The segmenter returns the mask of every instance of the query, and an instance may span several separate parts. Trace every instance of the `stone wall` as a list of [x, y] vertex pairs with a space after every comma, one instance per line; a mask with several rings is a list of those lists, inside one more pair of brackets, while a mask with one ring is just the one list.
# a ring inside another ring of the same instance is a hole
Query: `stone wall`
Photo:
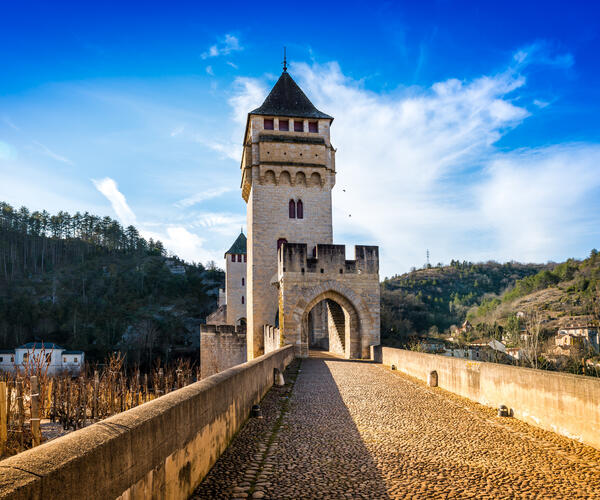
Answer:
[[16, 500], [88, 499], [138, 499], [153, 498], [186, 499], [191, 495], [248, 416], [252, 405], [258, 403], [273, 383], [275, 369], [283, 370], [293, 359], [293, 348], [285, 347], [247, 363], [230, 369], [105, 420], [4, 460], [0, 469], [0, 498]]
[[[277, 130], [280, 117], [274, 117], [276, 130], [264, 130], [264, 116], [250, 115], [244, 142], [245, 146], [241, 164], [242, 174], [242, 195], [247, 204], [248, 245], [247, 290], [248, 360], [264, 352], [263, 340], [263, 325], [274, 323], [278, 308], [278, 296], [273, 281], [277, 274], [277, 241], [282, 239], [307, 243], [311, 250], [318, 243], [332, 243], [332, 209], [331, 190], [335, 183], [335, 152], [330, 143], [330, 120], [319, 120], [319, 133], [314, 133]], [[302, 200], [304, 215], [302, 219], [289, 217], [288, 205], [291, 200]], [[306, 122], [303, 130], [309, 130]]]
[[480, 362], [391, 348], [382, 347], [382, 360], [384, 365], [395, 365], [398, 370], [425, 382], [432, 371], [437, 372], [438, 386], [444, 389], [487, 406], [497, 408], [501, 405], [505, 405], [512, 411], [515, 417], [526, 422], [582, 442], [600, 449], [600, 379], [563, 373], [551, 372], [486, 362]]
[[273, 351], [279, 349], [281, 343], [280, 336], [280, 330], [272, 325], [264, 325], [264, 349], [266, 354]]
[[308, 356], [308, 314], [315, 305], [326, 299], [336, 302], [344, 310], [345, 328], [343, 345], [346, 358], [369, 358], [371, 345], [380, 344], [380, 300], [378, 246], [355, 246], [355, 260], [346, 260], [344, 245], [316, 245], [316, 257], [309, 257], [307, 244], [291, 243], [284, 245], [279, 253], [278, 268], [278, 277], [280, 301], [280, 327], [285, 344], [294, 344], [297, 348], [296, 355], [301, 356]]
[[200, 360], [201, 378], [205, 378], [212, 375], [223, 371], [233, 366], [246, 362], [247, 349], [246, 342], [246, 331], [244, 326], [222, 325], [206, 324], [208, 325], [201, 325], [200, 334]]

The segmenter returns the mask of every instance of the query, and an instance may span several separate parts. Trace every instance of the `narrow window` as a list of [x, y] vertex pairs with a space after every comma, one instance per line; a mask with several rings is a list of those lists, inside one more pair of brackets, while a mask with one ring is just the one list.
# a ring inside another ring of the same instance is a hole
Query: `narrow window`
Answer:
[[274, 119], [270, 118], [265, 118], [264, 121], [264, 129], [267, 130], [274, 130]]
[[289, 203], [289, 218], [295, 218], [296, 216], [296, 205], [294, 200], [290, 200]]
[[241, 283], [243, 287], [245, 284], [245, 280], [242, 276]]
[[14, 362], [14, 356], [11, 356], [11, 362], [15, 363]]
[[300, 200], [298, 200], [296, 206], [296, 211], [298, 220], [299, 219], [303, 219], [303, 202]]
[[297, 132], [304, 132], [304, 125], [303, 121], [298, 120], [294, 120], [294, 131]]
[[67, 358], [65, 357], [63, 357], [63, 363], [67, 363]]
[[77, 363], [78, 362], [78, 358], [76, 356], [74, 359], [74, 363]]
[[317, 250], [316, 245], [314, 248], [313, 246], [313, 250], [312, 252], [313, 258], [316, 258], [316, 254]]
[[0, 362], [3, 362], [3, 357], [0, 356]]
[[241, 299], [241, 304], [244, 304], [244, 296], [242, 296]]
[[246, 262], [247, 262], [247, 254], [244, 254], [243, 257], [243, 261]]
[[279, 123], [279, 130], [282, 131], [289, 131], [289, 120], [281, 120], [280, 118]]
[[318, 133], [318, 122], [316, 121], [311, 121], [308, 123], [309, 127], [309, 132], [314, 133]]

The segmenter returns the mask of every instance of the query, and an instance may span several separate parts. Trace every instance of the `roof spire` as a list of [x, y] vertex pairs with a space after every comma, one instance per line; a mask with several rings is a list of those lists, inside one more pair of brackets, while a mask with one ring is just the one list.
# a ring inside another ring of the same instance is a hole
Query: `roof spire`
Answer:
[[283, 72], [287, 72], [287, 65], [286, 52], [286, 48], [284, 45], [284, 53], [283, 68]]

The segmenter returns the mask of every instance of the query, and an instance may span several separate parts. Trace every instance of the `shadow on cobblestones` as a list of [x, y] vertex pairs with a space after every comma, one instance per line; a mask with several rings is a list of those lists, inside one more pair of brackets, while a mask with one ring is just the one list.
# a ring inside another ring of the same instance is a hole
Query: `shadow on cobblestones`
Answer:
[[359, 432], [340, 395], [335, 382], [324, 360], [346, 361], [320, 353], [304, 361], [295, 360], [285, 373], [287, 383], [285, 388], [273, 387], [261, 402], [263, 419], [249, 419], [192, 497], [193, 499], [218, 498], [270, 498], [275, 499], [310, 498], [351, 498], [388, 499], [384, 481], [362, 440]]

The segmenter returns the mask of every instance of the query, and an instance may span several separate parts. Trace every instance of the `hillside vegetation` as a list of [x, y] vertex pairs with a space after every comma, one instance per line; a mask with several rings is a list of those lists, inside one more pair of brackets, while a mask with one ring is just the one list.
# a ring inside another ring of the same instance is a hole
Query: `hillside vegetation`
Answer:
[[517, 281], [513, 287], [500, 295], [486, 298], [478, 307], [472, 309], [468, 315], [470, 321], [474, 324], [482, 323], [489, 324], [496, 322], [503, 324], [517, 312], [526, 312], [537, 311], [543, 316], [545, 328], [551, 331], [576, 319], [594, 321], [600, 317], [600, 256], [597, 250], [593, 250], [587, 259], [580, 261], [572, 259]]
[[547, 270], [551, 266], [536, 264], [522, 264], [513, 262], [501, 264], [495, 262], [477, 263], [452, 261], [449, 266], [440, 266], [417, 270], [384, 280], [381, 286], [381, 301], [382, 343], [397, 344], [403, 343], [411, 336], [446, 331], [453, 325], [460, 325], [465, 319], [469, 310], [475, 305], [479, 305], [484, 298], [491, 296], [497, 296], [515, 284], [518, 280], [535, 275], [540, 271]]
[[[55, 342], [67, 348], [84, 350], [90, 360], [102, 360], [109, 353], [117, 349], [129, 353], [129, 361], [148, 365], [158, 355], [165, 361], [178, 352], [193, 351], [198, 343], [198, 324], [215, 307], [219, 287], [223, 286], [224, 273], [213, 266], [207, 269], [200, 264], [187, 264], [174, 257], [168, 258], [160, 241], [144, 240], [134, 226], [124, 228], [116, 221], [108, 217], [101, 218], [87, 213], [71, 215], [65, 212], [54, 215], [43, 212], [31, 212], [24, 207], [18, 210], [5, 203], [0, 203], [0, 348], [11, 348], [28, 341]], [[182, 266], [185, 274], [173, 274], [170, 269], [174, 266]]]

